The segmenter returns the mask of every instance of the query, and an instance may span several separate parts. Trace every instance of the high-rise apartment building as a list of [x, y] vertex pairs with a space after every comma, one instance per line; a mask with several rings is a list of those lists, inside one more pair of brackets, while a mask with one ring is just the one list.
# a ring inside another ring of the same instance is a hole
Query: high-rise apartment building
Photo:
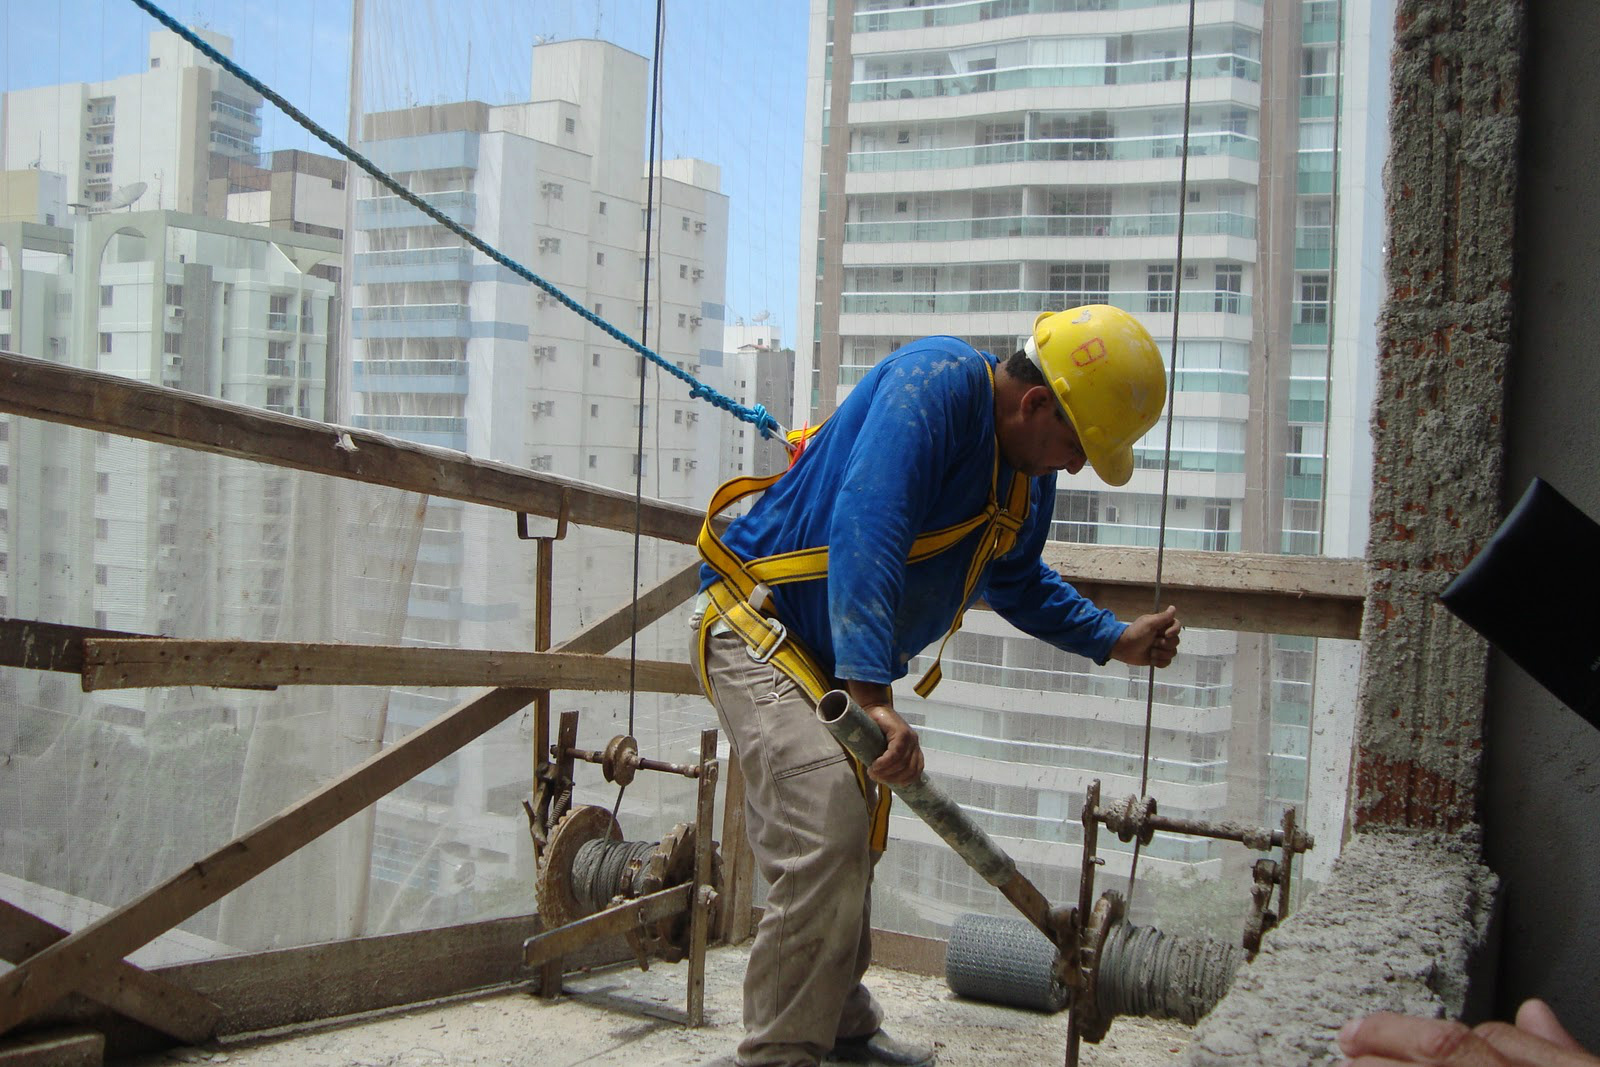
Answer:
[[[355, 202], [352, 344], [353, 420], [362, 427], [507, 463], [698, 508], [716, 485], [719, 412], [688, 395], [689, 388], [523, 277], [487, 258], [404, 200], [362, 177]], [[367, 114], [360, 151], [441, 212], [686, 372], [720, 387], [728, 208], [717, 167], [697, 159], [670, 159], [651, 170], [647, 156], [648, 62], [603, 40], [570, 40], [534, 46], [530, 100], [501, 107], [470, 101]], [[428, 506], [404, 631], [407, 642], [483, 648], [534, 648], [534, 551], [503, 513], [432, 499]], [[459, 825], [448, 837], [474, 852], [501, 856], [503, 863], [476, 863], [477, 885], [511, 877], [530, 852], [520, 801], [528, 794], [531, 768], [524, 744], [473, 746], [427, 772], [382, 808], [374, 874], [403, 886], [438, 859], [439, 805], [448, 805]], [[633, 595], [633, 540], [602, 535], [572, 538], [558, 546], [553, 631], [558, 636], [617, 608]], [[425, 722], [454, 699], [448, 690], [397, 691], [388, 705], [391, 728], [402, 732]], [[685, 564], [646, 541], [639, 571], [642, 588]], [[648, 658], [685, 659], [688, 636], [674, 627], [639, 647]]]
[[[1198, 6], [1192, 68], [1187, 60], [1189, 5], [1165, 0], [814, 1], [796, 392], [825, 415], [876, 362], [911, 338], [949, 332], [1003, 358], [1018, 347], [1039, 311], [1106, 302], [1138, 314], [1175, 368], [1164, 542], [1171, 549], [1360, 554], [1368, 472], [1362, 460], [1373, 345], [1372, 311], [1335, 314], [1335, 268], [1366, 263], [1377, 261], [1377, 165], [1368, 101], [1381, 101], [1383, 12], [1329, 0], [1228, 0]], [[944, 683], [930, 701], [906, 700], [951, 791], [1011, 842], [1021, 860], [1048, 869], [1077, 868], [1077, 807], [1091, 777], [1113, 797], [1139, 791], [1147, 683], [1143, 669], [1099, 668], [1020, 635], [993, 615], [974, 612], [944, 653]], [[1179, 662], [1157, 676], [1149, 789], [1172, 814], [1273, 822], [1284, 805], [1319, 808], [1310, 750], [1313, 679], [1353, 701], [1339, 653], [1302, 638], [1187, 630]], [[1162, 528], [1166, 419], [1136, 446], [1133, 480], [1114, 489], [1087, 472], [1059, 480], [1053, 540], [1153, 547]], [[910, 842], [879, 869], [914, 929], [945, 922], [984, 887], [911, 819], [895, 831]], [[1224, 850], [1212, 841], [1156, 838], [1140, 864], [1146, 874], [1217, 876]], [[1357, 152], [1337, 152], [1341, 119], [1359, 134]], [[1111, 855], [1108, 871], [1127, 870], [1127, 852]], [[1342, 790], [1336, 758], [1323, 776]]]
[[[794, 349], [783, 347], [776, 328], [764, 322], [747, 324], [742, 320], [725, 327], [722, 367], [723, 391], [743, 406], [762, 405], [783, 427], [798, 429], [793, 420], [792, 385], [794, 370]], [[753, 425], [729, 418], [719, 418], [722, 480], [743, 475], [763, 476], [787, 469], [788, 458], [783, 441], [765, 439]]]
[[[257, 162], [263, 98], [174, 33], [164, 29], [150, 32], [146, 70], [94, 83], [70, 83], [10, 91], [1, 98], [0, 170], [42, 169], [66, 176], [68, 201], [94, 208], [120, 204], [118, 194], [144, 184], [135, 202], [140, 209], [205, 214], [214, 157]], [[232, 55], [232, 38], [202, 29], [198, 34], [224, 55]]]

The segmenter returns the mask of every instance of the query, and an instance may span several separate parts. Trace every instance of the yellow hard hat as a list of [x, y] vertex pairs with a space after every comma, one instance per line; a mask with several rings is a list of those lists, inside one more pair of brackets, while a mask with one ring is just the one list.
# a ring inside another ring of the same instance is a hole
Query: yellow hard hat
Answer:
[[1133, 469], [1132, 446], [1158, 421], [1166, 397], [1166, 372], [1160, 353], [1149, 333], [1131, 314], [1110, 305], [1087, 305], [1056, 312], [1043, 312], [1037, 317], [1023, 350], [1045, 378], [1077, 433], [1089, 463], [1104, 482], [1117, 487], [1128, 483]]

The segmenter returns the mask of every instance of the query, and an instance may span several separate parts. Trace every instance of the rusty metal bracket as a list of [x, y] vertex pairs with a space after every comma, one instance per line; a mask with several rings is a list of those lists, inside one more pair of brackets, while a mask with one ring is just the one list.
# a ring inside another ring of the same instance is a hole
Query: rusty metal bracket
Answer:
[[544, 541], [563, 540], [567, 533], [571, 503], [570, 489], [564, 487], [561, 492], [561, 499], [557, 516], [557, 530], [553, 535], [528, 533], [529, 512], [517, 512], [517, 532], [519, 539]]
[[[1099, 825], [1103, 825], [1125, 843], [1135, 840], [1147, 846], [1157, 831], [1239, 842], [1254, 850], [1281, 849], [1281, 860], [1261, 859], [1253, 866], [1251, 894], [1252, 908], [1245, 927], [1244, 946], [1249, 959], [1259, 951], [1262, 935], [1287, 916], [1294, 855], [1314, 848], [1314, 837], [1297, 829], [1295, 808], [1286, 809], [1279, 829], [1232, 823], [1160, 816], [1155, 798], [1131, 795], [1118, 802], [1101, 804], [1100, 780], [1090, 781], [1081, 812], [1083, 850], [1078, 899], [1070, 947], [1064, 942], [1056, 964], [1058, 979], [1068, 988], [1069, 1004], [1066, 1067], [1077, 1067], [1081, 1041], [1098, 1042], [1104, 1037], [1116, 1008], [1099, 1004], [1097, 994], [1102, 953], [1108, 930], [1125, 919], [1125, 906], [1119, 894], [1107, 893], [1095, 902], [1095, 869], [1106, 862], [1097, 853]], [[1272, 907], [1275, 892], [1279, 902], [1276, 911]]]

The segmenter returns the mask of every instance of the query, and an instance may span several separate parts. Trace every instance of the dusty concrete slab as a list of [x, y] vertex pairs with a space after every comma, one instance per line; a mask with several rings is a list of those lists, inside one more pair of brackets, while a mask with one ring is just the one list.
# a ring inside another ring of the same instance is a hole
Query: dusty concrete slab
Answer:
[[1335, 864], [1329, 881], [1280, 927], [1270, 933], [1256, 962], [1240, 970], [1228, 995], [1195, 1029], [1195, 1037], [1182, 1056], [1181, 1067], [1242, 1067], [1246, 1065], [1332, 1067], [1343, 1059], [1333, 1041], [1347, 1020], [1381, 1010], [1428, 1016], [1457, 1015], [1462, 1010], [1472, 956], [1486, 945], [1497, 879], [1481, 862], [1476, 839], [1470, 834], [1373, 831], [1354, 835]]
[[[706, 988], [707, 1025], [698, 1031], [684, 1028], [686, 966], [654, 964], [649, 972], [622, 967], [568, 979], [568, 994], [551, 1003], [520, 991], [436, 1004], [399, 1013], [200, 1048], [187, 1048], [125, 1061], [131, 1067], [164, 1067], [176, 1063], [226, 1063], [233, 1067], [424, 1067], [430, 1065], [652, 1067], [729, 1064], [740, 1033], [740, 987], [746, 956], [742, 949], [715, 949], [709, 954]], [[867, 980], [885, 1007], [893, 1032], [938, 1043], [942, 1067], [1053, 1067], [1064, 1060], [1066, 1016], [1040, 1014], [957, 999], [941, 979], [874, 968]], [[1084, 1067], [1143, 1067], [1170, 1062], [1188, 1043], [1191, 1031], [1177, 1024], [1124, 1019], [1114, 1024], [1104, 1044], [1084, 1047]]]

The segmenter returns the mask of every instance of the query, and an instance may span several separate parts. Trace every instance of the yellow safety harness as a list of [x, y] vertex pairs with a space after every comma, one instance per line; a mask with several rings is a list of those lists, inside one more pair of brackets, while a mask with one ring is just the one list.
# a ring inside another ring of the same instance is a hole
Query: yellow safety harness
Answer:
[[[824, 545], [745, 561], [738, 558], [724, 543], [713, 526], [717, 515], [740, 500], [769, 488], [786, 472], [768, 476], [735, 478], [720, 486], [711, 500], [697, 544], [703, 559], [721, 578], [706, 589], [708, 600], [699, 635], [702, 649], [712, 629], [720, 620], [744, 641], [753, 660], [771, 663], [800, 686], [815, 704], [832, 686], [811, 652], [768, 612], [771, 587], [827, 577], [829, 549]], [[945, 644], [958, 629], [986, 565], [1011, 550], [1028, 515], [1030, 479], [1020, 473], [1013, 473], [1003, 507], [999, 502], [999, 449], [997, 440], [988, 502], [982, 511], [965, 521], [917, 536], [907, 554], [907, 564], [920, 562], [952, 548], [977, 529], [983, 531], [965, 576], [961, 604], [941, 643], [935, 661], [914, 689], [926, 698], [942, 679], [940, 661]], [[873, 851], [881, 853], [886, 845], [890, 791], [882, 789], [873, 813], [870, 841]], [[866, 770], [852, 755], [851, 762], [864, 796], [869, 792]], [[701, 659], [703, 691], [712, 692]], [[993, 388], [993, 367], [989, 367], [989, 382]]]

